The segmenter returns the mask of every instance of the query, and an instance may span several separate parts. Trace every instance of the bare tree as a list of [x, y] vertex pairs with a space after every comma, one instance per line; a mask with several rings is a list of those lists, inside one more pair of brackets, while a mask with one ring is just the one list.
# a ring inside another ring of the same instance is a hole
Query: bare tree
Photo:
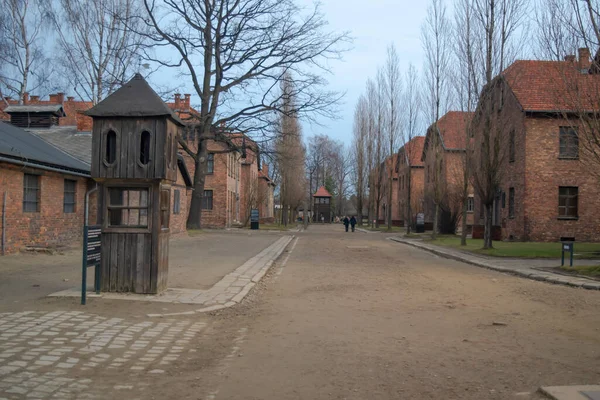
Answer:
[[[421, 157], [415, 154], [417, 150], [415, 146], [409, 145], [419, 132], [420, 126], [421, 102], [422, 102], [420, 89], [418, 72], [414, 66], [410, 64], [405, 76], [406, 87], [404, 93], [404, 124], [405, 128], [402, 136], [403, 152], [404, 160], [399, 160], [399, 162], [404, 162], [408, 164], [406, 179], [406, 196], [405, 209], [400, 209], [404, 215], [407, 235], [411, 233], [413, 209], [412, 206], [412, 172], [411, 163], [415, 156]], [[403, 200], [399, 196], [399, 201]]]
[[58, 46], [57, 52], [59, 61], [68, 75], [69, 83], [80, 98], [97, 103], [128, 80], [131, 74], [140, 68], [142, 47], [145, 39], [143, 23], [135, 17], [142, 13], [139, 3], [134, 0], [59, 0], [53, 4], [57, 7], [50, 11], [56, 30]]
[[280, 117], [279, 128], [279, 134], [276, 140], [277, 162], [280, 175], [280, 203], [282, 207], [282, 224], [286, 225], [292, 221], [293, 215], [301, 204], [305, 197], [304, 181], [301, 177], [298, 172], [303, 170], [305, 162], [305, 149], [302, 142], [301, 128], [298, 119], [293, 110], [295, 110], [293, 90], [294, 83], [287, 74], [281, 82], [283, 97], [282, 113]]
[[365, 97], [361, 95], [356, 105], [354, 115], [352, 151], [353, 174], [356, 197], [357, 220], [359, 225], [362, 225], [364, 202], [369, 178], [367, 146], [368, 130], [368, 105]]
[[573, 27], [578, 24], [574, 21], [575, 14], [569, 0], [537, 0], [535, 3], [535, 17], [537, 41], [537, 45], [534, 51], [539, 59], [562, 60], [564, 56], [574, 53], [578, 46], [578, 39], [581, 36], [574, 33]]
[[[453, 72], [454, 89], [458, 106], [461, 111], [466, 112], [470, 116], [476, 107], [483, 77], [483, 70], [479, 62], [482, 51], [481, 33], [481, 25], [474, 20], [475, 7], [474, 0], [459, 0], [455, 5], [454, 15], [455, 19], [454, 30], [454, 50], [455, 68]], [[465, 126], [464, 138], [465, 148], [464, 156], [460, 158], [462, 162], [458, 166], [461, 170], [452, 172], [462, 177], [461, 188], [453, 188], [454, 197], [453, 201], [461, 205], [461, 245], [466, 246], [467, 229], [468, 203], [470, 187], [470, 158], [472, 151], [470, 144], [472, 134], [470, 120]]]
[[387, 139], [389, 143], [389, 152], [388, 154], [391, 159], [388, 166], [387, 204], [388, 206], [386, 210], [387, 214], [386, 219], [388, 230], [392, 230], [392, 221], [393, 207], [398, 205], [393, 203], [393, 178], [397, 163], [393, 162], [394, 156], [397, 151], [400, 133], [400, 106], [402, 90], [402, 82], [398, 55], [394, 45], [389, 45], [387, 52], [387, 58], [384, 70], [384, 74], [386, 90], [387, 112], [388, 118]]
[[37, 0], [0, 0], [0, 96], [14, 96], [21, 105], [26, 92], [37, 90], [49, 82], [49, 77], [52, 71], [47, 62], [47, 57], [44, 51], [44, 34], [48, 25], [48, 21], [41, 3]]
[[[442, 0], [432, 0], [428, 8], [428, 14], [422, 29], [422, 42], [426, 54], [425, 65], [425, 75], [426, 87], [425, 96], [428, 107], [428, 120], [431, 125], [433, 143], [431, 145], [436, 149], [441, 146], [436, 145], [439, 138], [437, 122], [448, 107], [450, 92], [448, 86], [450, 51], [451, 47], [450, 36], [450, 24], [446, 14], [446, 7]], [[433, 176], [433, 191], [432, 196], [435, 208], [434, 212], [432, 237], [436, 238], [439, 228], [440, 205], [444, 194], [442, 189], [441, 180], [442, 158], [438, 150], [433, 153], [434, 160], [432, 172]]]
[[484, 88], [481, 94], [478, 109], [476, 113], [481, 121], [481, 129], [475, 133], [477, 139], [474, 150], [478, 163], [477, 167], [472, 169], [474, 187], [483, 203], [485, 210], [484, 239], [484, 249], [492, 248], [492, 231], [494, 204], [498, 197], [504, 171], [502, 167], [504, 160], [507, 156], [506, 135], [503, 135], [501, 123], [495, 123], [494, 117], [504, 105], [505, 85], [499, 80], [493, 81], [494, 76], [500, 73], [514, 58], [519, 50], [519, 41], [514, 39], [519, 27], [523, 21], [526, 4], [525, 0], [475, 0], [475, 20], [480, 25], [483, 36], [477, 39], [482, 41], [483, 54], [476, 62], [482, 63], [485, 67], [484, 74]]
[[282, 93], [279, 89], [279, 83], [287, 73], [294, 76], [295, 113], [299, 119], [317, 115], [333, 116], [331, 107], [341, 98], [338, 94], [322, 90], [326, 84], [324, 76], [328, 71], [325, 61], [339, 58], [349, 40], [346, 33], [331, 33], [326, 30], [327, 23], [317, 4], [307, 13], [292, 0], [144, 0], [145, 15], [140, 16], [152, 31], [149, 37], [159, 47], [167, 46], [175, 51], [177, 57], [174, 61], [149, 56], [150, 59], [168, 67], [182, 67], [183, 75], [188, 76], [200, 101], [199, 117], [195, 127], [198, 144], [196, 151], [182, 145], [195, 162], [194, 189], [187, 224], [189, 228], [200, 228], [201, 216], [200, 208], [206, 172], [207, 144], [209, 140], [224, 141], [226, 137], [216, 134], [215, 128], [222, 124], [231, 129], [253, 133], [257, 131], [263, 132], [274, 123], [273, 115], [282, 113]]
[[386, 186], [384, 181], [385, 173], [385, 162], [387, 153], [385, 136], [387, 111], [385, 101], [385, 76], [382, 69], [378, 69], [376, 79], [374, 97], [369, 97], [370, 105], [370, 113], [372, 113], [372, 126], [370, 138], [373, 142], [373, 162], [374, 168], [372, 174], [373, 203], [374, 213], [375, 227], [379, 228], [381, 202], [384, 198]]

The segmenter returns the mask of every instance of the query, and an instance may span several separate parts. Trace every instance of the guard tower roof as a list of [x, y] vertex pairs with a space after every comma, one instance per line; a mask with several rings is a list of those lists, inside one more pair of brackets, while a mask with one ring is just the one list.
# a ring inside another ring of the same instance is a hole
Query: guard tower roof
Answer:
[[92, 117], [150, 117], [165, 116], [169, 117], [177, 123], [183, 125], [182, 121], [177, 117], [167, 105], [150, 86], [140, 73], [136, 73], [132, 79], [102, 101], [84, 113]]

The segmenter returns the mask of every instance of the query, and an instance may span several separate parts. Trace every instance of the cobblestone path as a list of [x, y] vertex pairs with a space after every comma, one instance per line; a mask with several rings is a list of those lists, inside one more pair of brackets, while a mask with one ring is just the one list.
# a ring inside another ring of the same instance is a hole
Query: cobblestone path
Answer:
[[[0, 399], [105, 399], [107, 392], [123, 391], [123, 399], [147, 398], [144, 389], [148, 384], [139, 379], [141, 374], [161, 374], [185, 352], [195, 352], [189, 345], [191, 340], [206, 327], [206, 323], [180, 320], [145, 321], [131, 324], [120, 318], [107, 318], [78, 311], [58, 312], [25, 312], [0, 314]], [[127, 371], [122, 384], [107, 384], [102, 375], [109, 372]]]

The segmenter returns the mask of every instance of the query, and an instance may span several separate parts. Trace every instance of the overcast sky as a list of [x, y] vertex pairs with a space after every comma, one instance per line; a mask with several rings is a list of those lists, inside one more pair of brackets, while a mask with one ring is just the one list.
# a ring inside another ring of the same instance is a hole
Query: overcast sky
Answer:
[[[353, 112], [357, 99], [364, 90], [367, 79], [375, 76], [378, 66], [385, 62], [387, 45], [395, 43], [403, 71], [412, 63], [420, 70], [423, 63], [423, 53], [420, 40], [420, 26], [425, 17], [427, 2], [419, 0], [323, 0], [323, 10], [333, 31], [349, 31], [354, 39], [353, 50], [345, 54], [344, 61], [333, 64], [333, 75], [329, 78], [331, 89], [346, 92], [339, 120], [321, 120], [325, 127], [304, 124], [304, 132], [305, 136], [323, 133], [347, 143], [351, 142]], [[308, 4], [311, 0], [305, 0]]]

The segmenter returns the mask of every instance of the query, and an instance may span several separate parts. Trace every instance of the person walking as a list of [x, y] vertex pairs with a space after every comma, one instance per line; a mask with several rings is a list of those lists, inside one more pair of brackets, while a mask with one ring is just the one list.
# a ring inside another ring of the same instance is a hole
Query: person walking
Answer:
[[348, 232], [348, 228], [349, 228], [350, 221], [346, 215], [343, 220], [343, 223], [345, 227], [345, 232]]
[[352, 228], [352, 232], [355, 232], [355, 226], [357, 222], [355, 217], [353, 215], [350, 220], [351, 228]]

